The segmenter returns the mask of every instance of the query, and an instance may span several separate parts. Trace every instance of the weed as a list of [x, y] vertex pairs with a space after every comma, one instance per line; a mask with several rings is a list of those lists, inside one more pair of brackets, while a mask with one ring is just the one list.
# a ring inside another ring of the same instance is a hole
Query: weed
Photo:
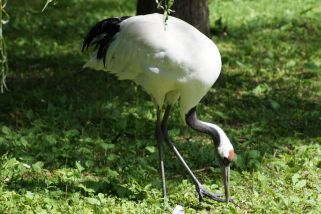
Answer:
[[[81, 0], [59, 1], [40, 14], [44, 0], [30, 1], [9, 1], [7, 8], [12, 21], [5, 28], [7, 47], [10, 54], [8, 85], [11, 91], [0, 95], [0, 213], [162, 213], [161, 186], [158, 170], [158, 159], [154, 137], [155, 109], [148, 95], [132, 83], [117, 80], [111, 74], [81, 69], [87, 57], [81, 55], [80, 50], [83, 38], [89, 27], [101, 19], [112, 16], [135, 15], [135, 1], [90, 1]], [[180, 203], [188, 213], [316, 213], [320, 211], [321, 179], [321, 124], [321, 60], [320, 44], [321, 32], [321, 6], [318, 0], [303, 1], [298, 0], [272, 1], [209, 1], [211, 24], [219, 28], [219, 36], [213, 37], [221, 52], [223, 63], [222, 73], [218, 81], [204, 99], [199, 109], [202, 119], [217, 123], [226, 131], [236, 149], [237, 159], [232, 167], [231, 182], [231, 193], [237, 205], [206, 202], [203, 207], [199, 207], [194, 187], [170, 150], [166, 150], [165, 164], [168, 181], [169, 202], [172, 207]], [[216, 192], [223, 192], [220, 172], [215, 161], [213, 144], [207, 137], [181, 128], [178, 110], [174, 109], [169, 125], [170, 133], [178, 148], [207, 187]]]

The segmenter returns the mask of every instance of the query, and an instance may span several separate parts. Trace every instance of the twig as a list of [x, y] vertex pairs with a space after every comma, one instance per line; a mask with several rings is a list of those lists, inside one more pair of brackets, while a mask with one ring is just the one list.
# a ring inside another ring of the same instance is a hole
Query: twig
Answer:
[[156, 0], [157, 6], [158, 9], [162, 9], [164, 12], [163, 11], [164, 17], [164, 24], [166, 30], [167, 21], [171, 12], [175, 12], [174, 11], [170, 9], [174, 2], [174, 0]]
[[[4, 10], [5, 7], [7, 3], [7, 0], [4, 1], [0, 0], [0, 4], [1, 8], [0, 13], [0, 89], [1, 93], [3, 93], [5, 88], [6, 90], [8, 89], [6, 85], [6, 76], [8, 72], [8, 63], [7, 56], [6, 47], [3, 35], [3, 24], [4, 24], [8, 23], [9, 17], [8, 13]], [[5, 21], [4, 17], [5, 15], [6, 19]]]

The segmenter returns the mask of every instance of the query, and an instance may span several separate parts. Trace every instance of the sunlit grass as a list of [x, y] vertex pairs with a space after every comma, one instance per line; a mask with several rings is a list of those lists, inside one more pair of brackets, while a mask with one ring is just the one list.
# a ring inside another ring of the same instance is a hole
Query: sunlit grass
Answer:
[[[86, 58], [80, 52], [83, 37], [91, 25], [101, 19], [111, 16], [135, 15], [135, 1], [90, 1], [80, 0], [62, 1], [48, 7], [44, 13], [39, 13], [43, 6], [43, 0], [31, 1], [9, 1], [8, 10], [12, 15], [10, 24], [5, 28], [10, 56], [11, 75], [8, 80], [10, 92], [0, 95], [0, 153], [2, 157], [0, 167], [0, 213], [25, 213], [29, 212], [68, 213], [159, 213], [163, 211], [154, 132], [155, 109], [151, 100], [140, 88], [127, 81], [120, 81], [108, 74], [90, 70], [81, 70]], [[321, 51], [321, 9], [319, 1], [270, 1], [210, 1], [210, 15], [213, 31], [218, 32], [213, 37], [221, 52], [223, 63], [222, 76], [204, 99], [198, 109], [201, 118], [219, 124], [228, 134], [236, 148], [237, 158], [232, 168], [231, 193], [237, 205], [206, 202], [200, 208], [194, 187], [171, 152], [166, 150], [166, 165], [170, 206], [183, 205], [187, 213], [319, 213], [321, 197], [321, 103]], [[207, 187], [216, 192], [223, 192], [220, 172], [215, 161], [213, 143], [206, 137], [190, 130], [186, 131], [181, 125], [178, 109], [174, 109], [169, 128], [175, 142], [193, 169], [201, 170], [197, 174]], [[218, 17], [222, 17], [220, 26], [214, 24]]]

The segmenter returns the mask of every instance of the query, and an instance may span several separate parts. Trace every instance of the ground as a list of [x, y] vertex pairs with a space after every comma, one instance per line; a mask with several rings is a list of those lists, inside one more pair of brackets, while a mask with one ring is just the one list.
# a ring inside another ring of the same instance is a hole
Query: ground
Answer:
[[[55, 5], [51, 5], [42, 13], [43, 0], [8, 1], [8, 10], [11, 18], [4, 31], [8, 47], [11, 74], [8, 79], [9, 90], [0, 96], [0, 213], [170, 213], [170, 209], [163, 211], [161, 195], [161, 185], [158, 170], [158, 159], [154, 134], [155, 108], [149, 96], [133, 83], [116, 80], [112, 75], [82, 68], [87, 56], [80, 53], [82, 41], [88, 28], [103, 18], [112, 16], [135, 15], [135, 1], [116, 0], [112, 1], [58, 0]], [[199, 207], [196, 193], [193, 185], [171, 151], [166, 150], [166, 170], [168, 182], [169, 205], [173, 207], [178, 204], [182, 205], [187, 213], [319, 213], [321, 208], [321, 3], [317, 0], [304, 0], [219, 1], [209, 0], [211, 28], [214, 40], [221, 52], [223, 64], [222, 75], [198, 108], [200, 118], [217, 123], [224, 129], [234, 145], [237, 156], [231, 171], [231, 195], [235, 202], [229, 204], [207, 201]], [[206, 187], [215, 192], [224, 192], [220, 172], [215, 160], [213, 143], [206, 137], [182, 126], [177, 106], [170, 120], [169, 127], [171, 136], [191, 167]]]

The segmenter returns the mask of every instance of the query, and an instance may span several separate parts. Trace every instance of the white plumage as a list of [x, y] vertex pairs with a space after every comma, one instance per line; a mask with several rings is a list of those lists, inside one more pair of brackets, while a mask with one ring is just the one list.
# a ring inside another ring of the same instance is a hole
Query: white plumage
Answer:
[[114, 39], [107, 51], [105, 68], [102, 60], [98, 60], [94, 54], [92, 58], [85, 66], [110, 72], [114, 74], [121, 80], [127, 79], [132, 80], [143, 87], [145, 91], [151, 95], [155, 100], [158, 106], [162, 107], [164, 103], [173, 104], [180, 96], [180, 103], [181, 115], [183, 119], [188, 111], [193, 107], [197, 105], [202, 98], [209, 90], [219, 76], [221, 68], [221, 59], [219, 51], [213, 42], [191, 25], [179, 19], [170, 16], [165, 30], [163, 20], [163, 15], [159, 14], [151, 14], [149, 15], [132, 17], [125, 20], [120, 23], [120, 32], [116, 34]]
[[[131, 80], [140, 85], [153, 97], [158, 107], [157, 112], [156, 134], [158, 144], [164, 199], [166, 196], [165, 175], [163, 155], [163, 140], [169, 145], [192, 178], [201, 202], [205, 196], [217, 201], [229, 201], [229, 186], [230, 164], [234, 157], [234, 149], [228, 138], [222, 129], [216, 125], [198, 120], [196, 114], [196, 106], [216, 81], [220, 73], [221, 67], [221, 57], [216, 45], [208, 38], [191, 25], [177, 18], [169, 17], [165, 28], [163, 15], [157, 14], [151, 14], [142, 16], [114, 18], [110, 18], [97, 23], [89, 32], [84, 41], [83, 48], [95, 47], [91, 58], [85, 66], [115, 74], [121, 80]], [[180, 98], [180, 112], [184, 122], [197, 131], [210, 135], [213, 139], [220, 166], [223, 170], [225, 192], [226, 200], [222, 199], [219, 194], [211, 193], [204, 188], [190, 169], [168, 136], [167, 123], [171, 107]], [[160, 112], [165, 103], [167, 107], [162, 120]]]

